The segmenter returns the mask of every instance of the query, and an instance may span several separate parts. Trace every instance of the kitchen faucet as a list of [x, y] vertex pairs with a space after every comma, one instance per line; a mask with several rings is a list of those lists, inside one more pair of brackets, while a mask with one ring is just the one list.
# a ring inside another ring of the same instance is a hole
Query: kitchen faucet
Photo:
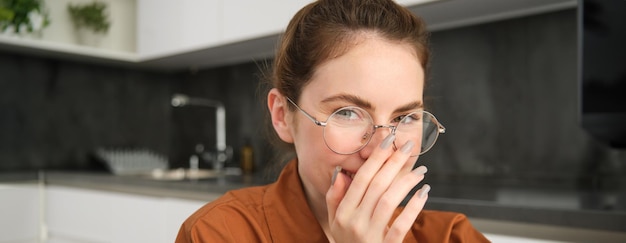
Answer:
[[196, 146], [196, 152], [199, 152], [204, 159], [211, 161], [213, 168], [216, 172], [221, 172], [223, 165], [232, 155], [232, 148], [226, 145], [226, 132], [225, 107], [221, 102], [217, 101], [200, 98], [192, 97], [182, 94], [174, 94], [171, 100], [171, 104], [173, 107], [194, 106], [202, 106], [215, 108], [216, 124], [216, 152], [204, 152], [204, 148], [200, 149], [203, 151], [197, 151], [199, 146]]

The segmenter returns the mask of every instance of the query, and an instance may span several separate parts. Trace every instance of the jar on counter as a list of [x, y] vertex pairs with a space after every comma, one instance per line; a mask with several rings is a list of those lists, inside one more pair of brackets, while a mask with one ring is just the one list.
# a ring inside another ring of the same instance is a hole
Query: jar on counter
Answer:
[[240, 166], [243, 174], [250, 174], [254, 172], [254, 151], [249, 139], [246, 139], [246, 140], [243, 146], [241, 147], [240, 152]]

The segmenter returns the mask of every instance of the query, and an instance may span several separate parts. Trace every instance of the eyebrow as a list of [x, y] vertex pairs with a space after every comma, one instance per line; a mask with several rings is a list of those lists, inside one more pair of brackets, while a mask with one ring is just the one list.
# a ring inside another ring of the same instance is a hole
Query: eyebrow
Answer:
[[[359, 107], [366, 109], [374, 109], [375, 107], [369, 102], [357, 96], [343, 93], [326, 98], [322, 100], [322, 103], [328, 103], [338, 101], [342, 101], [351, 103]], [[423, 109], [423, 102], [418, 100], [419, 101], [413, 101], [395, 109], [394, 113], [404, 113], [416, 109]]]
[[339, 94], [324, 99], [323, 101], [322, 99], [322, 103], [327, 103], [339, 101], [342, 101], [351, 103], [359, 107], [367, 109], [372, 109], [373, 105], [369, 102], [357, 96], [348, 94]]
[[417, 109], [422, 109], [423, 111], [424, 106], [422, 101], [414, 101], [400, 107], [395, 110], [395, 113], [404, 113]]

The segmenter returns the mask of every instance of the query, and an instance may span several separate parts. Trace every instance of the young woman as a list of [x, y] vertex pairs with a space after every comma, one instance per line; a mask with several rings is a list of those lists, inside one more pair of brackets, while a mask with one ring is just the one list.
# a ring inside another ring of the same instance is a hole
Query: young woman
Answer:
[[487, 242], [483, 235], [473, 228], [465, 216], [455, 213], [422, 210], [428, 197], [429, 185], [424, 185], [402, 207], [398, 207], [410, 191], [423, 179], [427, 169], [423, 165], [413, 169], [418, 156], [430, 148], [444, 128], [431, 113], [424, 110], [423, 93], [429, 56], [426, 30], [421, 20], [391, 0], [321, 0], [312, 3], [300, 10], [289, 23], [276, 54], [271, 81], [273, 88], [268, 92], [267, 103], [275, 133], [280, 140], [292, 146], [297, 156], [286, 165], [277, 181], [269, 185], [232, 191], [199, 209], [181, 227], [177, 242], [447, 242]]

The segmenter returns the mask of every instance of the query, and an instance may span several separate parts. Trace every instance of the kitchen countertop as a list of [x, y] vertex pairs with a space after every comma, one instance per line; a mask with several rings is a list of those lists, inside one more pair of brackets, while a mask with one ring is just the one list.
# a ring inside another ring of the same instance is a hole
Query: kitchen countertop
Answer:
[[[461, 212], [472, 218], [478, 218], [516, 222], [622, 232], [626, 232], [626, 183], [622, 180], [620, 185], [609, 191], [589, 192], [572, 188], [516, 186], [482, 180], [478, 183], [466, 182], [455, 184], [455, 180], [432, 179], [427, 181], [432, 187], [426, 207], [428, 209]], [[43, 178], [46, 184], [154, 196], [179, 198], [206, 201], [211, 201], [230, 190], [246, 187], [266, 184], [270, 182], [261, 176], [225, 176], [218, 178], [197, 180], [171, 181], [156, 180], [131, 176], [117, 176], [99, 172], [51, 171], [43, 173], [31, 172], [0, 173], [0, 182], [37, 182], [39, 178]]]
[[257, 176], [221, 176], [216, 178], [193, 180], [161, 180], [151, 179], [147, 177], [133, 176], [118, 176], [105, 173], [87, 173], [65, 172], [46, 172], [44, 177], [46, 184], [67, 186], [110, 191], [161, 197], [171, 197], [194, 200], [211, 201], [230, 190], [246, 187], [262, 185], [270, 183]]

